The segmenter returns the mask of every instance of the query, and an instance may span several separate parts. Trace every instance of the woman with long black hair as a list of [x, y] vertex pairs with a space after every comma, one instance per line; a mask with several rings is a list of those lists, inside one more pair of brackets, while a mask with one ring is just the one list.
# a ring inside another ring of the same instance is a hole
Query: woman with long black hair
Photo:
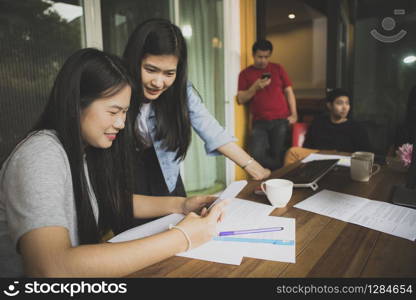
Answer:
[[[214, 200], [209, 197], [180, 198], [176, 197], [149, 197], [133, 195], [131, 184], [133, 179], [130, 169], [130, 145], [133, 139], [130, 104], [133, 85], [120, 59], [95, 49], [82, 49], [73, 54], [65, 63], [57, 76], [48, 102], [40, 120], [28, 136], [16, 146], [0, 170], [0, 277], [10, 277], [27, 276], [44, 277], [124, 276], [175, 254], [197, 246], [211, 239], [215, 232], [217, 222], [222, 218], [223, 203], [216, 205], [208, 212], [203, 208], [200, 216], [190, 211], [197, 210]], [[188, 215], [172, 229], [141, 239], [116, 244], [100, 243], [108, 232], [118, 233], [129, 228], [134, 218], [146, 218], [164, 215], [170, 213], [183, 213]]]
[[265, 169], [236, 144], [234, 138], [226, 132], [212, 116], [201, 102], [199, 95], [187, 79], [187, 49], [185, 40], [179, 28], [168, 20], [160, 19], [150, 19], [139, 25], [131, 35], [129, 39], [123, 55], [131, 75], [138, 89], [131, 99], [140, 105], [136, 123], [136, 130], [137, 136], [143, 148], [138, 147], [138, 158], [135, 164], [137, 170], [136, 174], [140, 174], [138, 170], [147, 169], [146, 177], [136, 181], [135, 193], [151, 195], [179, 195], [184, 196], [185, 192], [179, 172], [179, 162], [184, 159], [191, 141], [191, 126], [204, 141], [206, 152], [210, 155], [223, 154], [247, 171], [255, 179], [260, 180], [270, 176], [270, 170]]

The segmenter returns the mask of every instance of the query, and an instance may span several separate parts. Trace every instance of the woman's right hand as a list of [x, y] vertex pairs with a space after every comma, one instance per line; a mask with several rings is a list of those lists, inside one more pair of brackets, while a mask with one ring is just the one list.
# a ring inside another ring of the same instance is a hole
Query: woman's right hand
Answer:
[[244, 170], [251, 175], [254, 180], [262, 180], [267, 178], [271, 175], [271, 171], [268, 169], [262, 167], [258, 162], [254, 160], [254, 161], [247, 166]]
[[188, 235], [190, 239], [192, 244], [192, 248], [195, 248], [211, 240], [213, 236], [217, 235], [217, 226], [219, 222], [221, 222], [224, 216], [224, 209], [227, 204], [231, 201], [227, 200], [224, 200], [219, 203], [213, 206], [209, 211], [205, 213], [200, 216], [193, 212], [189, 213], [183, 220], [176, 225], [177, 226], [182, 228]]

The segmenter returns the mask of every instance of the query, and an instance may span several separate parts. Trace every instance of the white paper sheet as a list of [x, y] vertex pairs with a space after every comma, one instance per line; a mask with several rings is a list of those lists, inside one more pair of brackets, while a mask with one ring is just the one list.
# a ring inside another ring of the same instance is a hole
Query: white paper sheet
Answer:
[[351, 157], [347, 156], [336, 155], [322, 154], [316, 153], [312, 153], [302, 160], [303, 164], [304, 163], [315, 160], [335, 159], [342, 159], [336, 164], [340, 166], [350, 167], [351, 165]]
[[[225, 217], [222, 223], [218, 224], [218, 231], [225, 231], [264, 228], [280, 226], [284, 227], [283, 231], [240, 235], [236, 235], [233, 237], [240, 237], [260, 239], [288, 240], [294, 243], [290, 245], [278, 245], [262, 243], [231, 242], [227, 241], [210, 241], [199, 247], [177, 255], [192, 258], [227, 264], [240, 265], [243, 256], [276, 261], [295, 262], [295, 220], [290, 218], [272, 217], [268, 216], [274, 209], [272, 206], [241, 199], [233, 198], [230, 203], [225, 209]], [[112, 238], [109, 242], [119, 242], [142, 238], [164, 231], [168, 229], [169, 224], [177, 224], [184, 216], [180, 214], [172, 214], [167, 216], [134, 228], [124, 232]]]
[[349, 222], [356, 224], [361, 225], [386, 233], [412, 240], [416, 240], [416, 210], [413, 209], [379, 201], [371, 201], [371, 200], [353, 215]]
[[[273, 232], [255, 234], [255, 238], [293, 240], [293, 245], [279, 245], [260, 243], [233, 242], [225, 241], [211, 241], [189, 251], [177, 254], [179, 256], [235, 265], [241, 264], [243, 256], [248, 256], [272, 260], [294, 262], [295, 258], [295, 230], [294, 219], [271, 217], [267, 217], [274, 209], [272, 206], [241, 199], [235, 198], [238, 193], [246, 186], [247, 181], [243, 180], [234, 182], [225, 189], [214, 203], [227, 199], [231, 199], [230, 203], [225, 209], [225, 216], [223, 221], [218, 226], [217, 231], [241, 230], [247, 229], [281, 226], [275, 224], [284, 224], [285, 230], [279, 233]], [[120, 234], [112, 238], [109, 242], [119, 242], [142, 238], [161, 232], [168, 230], [169, 224], [178, 224], [185, 216], [181, 214], [172, 214], [131, 229]], [[253, 233], [247, 236], [253, 236]]]
[[290, 218], [269, 216], [264, 218], [258, 223], [257, 228], [265, 228], [281, 226], [285, 228], [281, 231], [260, 233], [253, 234], [235, 235], [235, 237], [239, 237], [261, 239], [267, 239], [289, 241], [287, 242], [293, 241], [293, 244], [289, 245], [278, 245], [263, 243], [243, 243], [247, 245], [242, 251], [244, 257], [250, 257], [259, 259], [295, 263], [296, 261], [296, 242], [295, 236], [296, 232], [295, 227], [295, 218]]
[[[153, 221], [136, 227], [121, 233], [108, 241], [111, 242], [120, 242], [143, 238], [155, 234], [168, 230], [170, 224], [174, 225], [180, 222], [185, 216], [181, 214], [172, 214]], [[199, 247], [182, 254], [191, 254], [190, 256], [186, 255], [181, 255], [187, 257], [192, 257], [193, 252], [196, 257], [194, 258], [212, 261], [221, 263], [238, 265], [241, 264], [242, 256], [238, 254], [238, 249], [235, 250], [218, 248], [215, 244], [207, 243]], [[202, 253], [210, 253], [212, 258], [203, 256]], [[198, 257], [199, 254], [202, 257]], [[195, 251], [196, 249], [200, 250]]]
[[[231, 202], [225, 209], [225, 217], [222, 223], [219, 224], [218, 231], [225, 231], [238, 229], [239, 230], [253, 228], [258, 228], [257, 225], [259, 221], [267, 217], [274, 209], [272, 206], [241, 199], [234, 198]], [[186, 252], [177, 254], [179, 256], [216, 262], [231, 264], [240, 264], [243, 256], [244, 248], [245, 250], [243, 243], [239, 243], [220, 241], [210, 241], [210, 242]]]
[[168, 230], [170, 224], [175, 225], [184, 218], [184, 214], [171, 214], [166, 216], [150, 222], [130, 229], [119, 234], [115, 236], [107, 242], [122, 242], [137, 239], [143, 238], [149, 236]]
[[232, 199], [236, 197], [240, 192], [247, 184], [247, 181], [245, 180], [240, 180], [242, 181], [237, 181], [233, 182], [219, 195], [218, 199], [213, 202], [210, 206], [209, 208], [222, 201], [223, 200], [228, 199]]
[[354, 214], [358, 210], [365, 204], [370, 200], [360, 197], [353, 196], [328, 190], [322, 190], [322, 191], [314, 195], [295, 205], [294, 207], [302, 209], [341, 220], [347, 222]]
[[[142, 238], [167, 230], [170, 224], [175, 225], [184, 218], [184, 214], [171, 214], [153, 221], [131, 229], [121, 233], [108, 241], [111, 242], [119, 242]], [[226, 198], [235, 198], [238, 193], [244, 188], [247, 183], [247, 180], [242, 180], [231, 183], [218, 198], [222, 200]], [[217, 199], [214, 203], [219, 201]]]
[[[234, 197], [244, 188], [248, 181], [243, 180], [241, 181], [233, 182], [226, 188], [214, 203], [216, 203], [225, 199], [230, 199], [232, 200], [225, 210], [226, 212], [225, 219], [235, 220], [237, 215], [244, 214], [250, 215], [254, 218], [269, 214], [273, 208], [268, 205], [260, 204], [244, 200], [235, 201]], [[172, 214], [123, 232], [109, 240], [109, 242], [119, 242], [142, 238], [161, 232], [168, 230], [170, 224], [174, 225], [181, 221], [185, 216], [181, 214]], [[232, 249], [232, 247], [228, 247], [227, 249], [219, 248], [214, 244], [207, 243], [199, 247], [182, 254], [182, 256], [191, 257], [223, 263], [240, 265], [242, 259], [242, 255], [239, 255], [238, 249]]]
[[324, 190], [314, 195], [295, 205], [296, 208], [302, 209], [345, 221], [393, 235], [411, 240], [416, 240], [416, 210], [380, 201], [371, 200], [359, 197], [327, 190]]

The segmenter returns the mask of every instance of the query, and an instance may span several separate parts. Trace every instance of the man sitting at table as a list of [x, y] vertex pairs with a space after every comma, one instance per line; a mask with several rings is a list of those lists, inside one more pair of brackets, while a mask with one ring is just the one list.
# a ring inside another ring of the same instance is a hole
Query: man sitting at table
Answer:
[[342, 89], [335, 89], [327, 94], [327, 106], [329, 113], [315, 119], [308, 129], [303, 147], [292, 147], [286, 153], [284, 161], [284, 166], [304, 158], [310, 154], [323, 150], [336, 150], [341, 152], [372, 151], [366, 130], [358, 123], [347, 118], [350, 111], [350, 96], [348, 92]]

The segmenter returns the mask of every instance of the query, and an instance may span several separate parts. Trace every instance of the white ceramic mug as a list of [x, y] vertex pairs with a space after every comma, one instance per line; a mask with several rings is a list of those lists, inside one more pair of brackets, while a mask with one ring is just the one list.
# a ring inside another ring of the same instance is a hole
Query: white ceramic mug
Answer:
[[271, 179], [261, 183], [261, 188], [266, 195], [273, 207], [285, 207], [291, 198], [293, 190], [293, 182], [288, 180], [282, 179]]
[[351, 165], [350, 170], [351, 178], [356, 181], [364, 182], [368, 182], [370, 178], [380, 170], [380, 165], [374, 163], [374, 153], [368, 152], [354, 152], [351, 157]]

